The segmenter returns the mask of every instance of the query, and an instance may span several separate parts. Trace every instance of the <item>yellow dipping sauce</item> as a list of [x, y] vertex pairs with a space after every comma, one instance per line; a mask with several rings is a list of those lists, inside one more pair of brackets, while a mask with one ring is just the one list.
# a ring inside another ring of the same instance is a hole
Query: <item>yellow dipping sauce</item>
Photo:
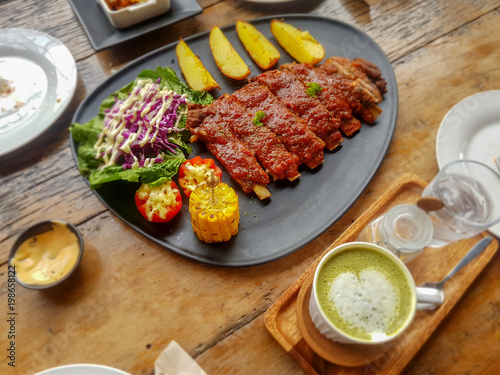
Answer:
[[19, 248], [12, 259], [11, 263], [16, 269], [16, 275], [19, 281], [26, 284], [35, 285], [46, 285], [57, 281], [64, 277], [73, 267], [77, 261], [79, 256], [79, 242], [77, 236], [71, 231], [67, 227], [64, 223], [52, 222], [52, 229], [39, 235], [30, 238], [24, 241]]

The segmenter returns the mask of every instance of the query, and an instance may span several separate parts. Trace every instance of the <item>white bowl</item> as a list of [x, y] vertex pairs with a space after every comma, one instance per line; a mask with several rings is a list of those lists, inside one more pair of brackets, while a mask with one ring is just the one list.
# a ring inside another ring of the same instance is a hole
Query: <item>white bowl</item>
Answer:
[[119, 10], [111, 10], [105, 0], [98, 0], [110, 22], [118, 29], [122, 29], [146, 20], [160, 15], [167, 12], [170, 8], [170, 0], [147, 0], [124, 8]]
[[[416, 288], [411, 274], [402, 261], [387, 249], [371, 243], [357, 242], [350, 242], [338, 246], [327, 253], [320, 262], [315, 272], [309, 307], [311, 319], [318, 331], [327, 338], [333, 341], [346, 344], [361, 344], [374, 345], [384, 343], [394, 339], [404, 332], [410, 325], [414, 317], [417, 307]], [[378, 337], [371, 340], [360, 339], [349, 336], [335, 326], [326, 315], [321, 306], [316, 292], [318, 281], [318, 277], [319, 271], [328, 260], [339, 253], [348, 249], [356, 249], [361, 248], [369, 249], [385, 256], [397, 267], [402, 271], [411, 291], [409, 309], [409, 313], [405, 318], [404, 322], [397, 332], [392, 335], [383, 337]]]

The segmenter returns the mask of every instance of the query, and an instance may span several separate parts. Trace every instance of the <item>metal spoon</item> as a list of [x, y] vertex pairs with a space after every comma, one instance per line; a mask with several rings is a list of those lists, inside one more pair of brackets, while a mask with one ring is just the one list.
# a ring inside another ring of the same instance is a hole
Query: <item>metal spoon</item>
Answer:
[[417, 302], [418, 300], [417, 309], [435, 309], [444, 302], [444, 294], [443, 290], [444, 284], [460, 270], [484, 250], [488, 247], [492, 240], [492, 237], [488, 236], [479, 241], [462, 259], [444, 279], [439, 282], [426, 282], [417, 287]]

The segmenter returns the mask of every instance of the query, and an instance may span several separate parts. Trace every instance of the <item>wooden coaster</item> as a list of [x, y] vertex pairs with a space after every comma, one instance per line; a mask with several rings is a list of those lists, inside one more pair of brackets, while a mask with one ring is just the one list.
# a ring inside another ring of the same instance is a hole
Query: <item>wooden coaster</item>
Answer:
[[312, 287], [312, 282], [313, 278], [309, 277], [302, 286], [297, 297], [297, 317], [300, 330], [305, 340], [314, 352], [324, 359], [331, 363], [347, 367], [355, 367], [367, 365], [372, 362], [383, 354], [385, 350], [381, 345], [345, 344], [337, 343], [327, 338], [319, 332], [312, 321], [309, 312], [309, 303]]

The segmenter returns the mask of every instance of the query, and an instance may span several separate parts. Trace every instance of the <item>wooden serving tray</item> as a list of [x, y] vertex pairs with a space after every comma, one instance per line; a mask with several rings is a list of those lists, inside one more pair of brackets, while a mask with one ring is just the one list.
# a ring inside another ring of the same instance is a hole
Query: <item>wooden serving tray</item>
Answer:
[[[298, 363], [309, 374], [399, 374], [418, 351], [440, 323], [455, 305], [466, 290], [492, 258], [498, 248], [498, 242], [494, 237], [489, 246], [469, 264], [444, 285], [445, 300], [437, 310], [418, 310], [410, 327], [396, 340], [373, 348], [338, 344], [324, 339], [311, 324], [306, 301], [310, 292], [310, 287], [315, 270], [322, 257], [318, 258], [276, 301], [265, 314], [265, 324], [267, 329], [278, 342]], [[374, 219], [387, 211], [394, 206], [405, 203], [414, 204], [427, 184], [424, 180], [414, 174], [405, 174], [397, 181], [326, 250], [324, 254], [333, 248], [343, 243], [356, 241], [359, 232]], [[426, 248], [422, 254], [407, 264], [417, 286], [426, 281], [438, 281], [445, 277], [475, 243], [488, 234], [484, 233], [472, 238], [459, 241], [442, 248]]]

